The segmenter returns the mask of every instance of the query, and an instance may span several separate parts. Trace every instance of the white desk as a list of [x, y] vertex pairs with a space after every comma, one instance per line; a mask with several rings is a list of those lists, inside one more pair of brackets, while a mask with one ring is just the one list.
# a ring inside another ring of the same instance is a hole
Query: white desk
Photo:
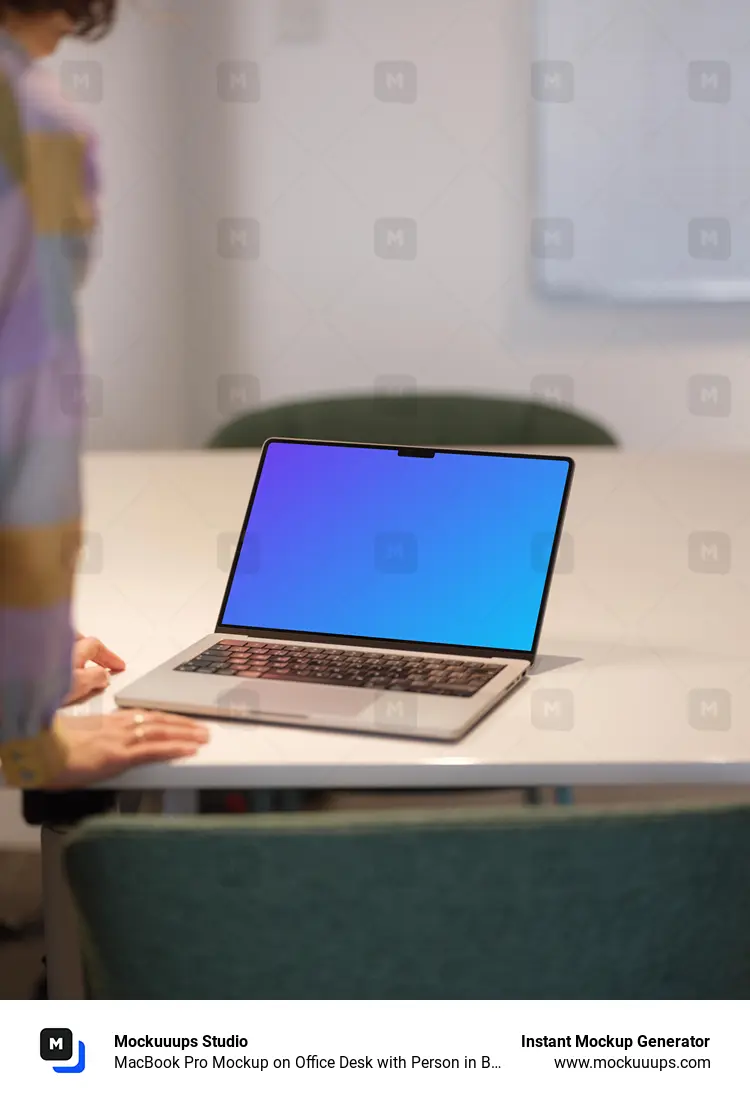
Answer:
[[[750, 771], [750, 456], [633, 454], [584, 450], [573, 452], [577, 465], [566, 529], [569, 536], [551, 592], [536, 676], [459, 744], [450, 746], [275, 727], [214, 723], [212, 743], [190, 762], [135, 770], [115, 784], [118, 788], [193, 789], [205, 787], [455, 787], [637, 783], [749, 783]], [[175, 454], [96, 454], [86, 458], [87, 528], [93, 534], [78, 591], [78, 626], [104, 638], [130, 663], [120, 682], [133, 679], [214, 628], [231, 556], [231, 542], [242, 521], [258, 459], [255, 451]], [[106, 696], [86, 708], [112, 707]], [[720, 539], [698, 537], [697, 532], [720, 532]], [[731, 542], [731, 562], [725, 566], [726, 541]]]
[[[568, 538], [552, 588], [537, 674], [458, 745], [449, 746], [266, 726], [214, 723], [212, 741], [195, 760], [133, 771], [113, 784], [118, 788], [166, 790], [168, 810], [192, 810], [195, 790], [210, 787], [271, 788], [473, 787], [637, 783], [749, 783], [750, 775], [750, 458], [743, 455], [644, 455], [586, 451], [575, 454], [578, 464], [567, 522]], [[78, 588], [77, 625], [106, 639], [130, 664], [121, 681], [135, 678], [214, 628], [231, 558], [231, 544], [243, 518], [257, 463], [255, 452], [88, 456], [86, 464], [87, 526], [91, 536]], [[61, 870], [62, 835], [46, 829], [43, 848], [50, 998], [79, 998], [83, 993], [73, 910]], [[94, 712], [111, 709], [113, 690], [80, 710]], [[697, 532], [719, 532], [719, 537], [695, 537]]]

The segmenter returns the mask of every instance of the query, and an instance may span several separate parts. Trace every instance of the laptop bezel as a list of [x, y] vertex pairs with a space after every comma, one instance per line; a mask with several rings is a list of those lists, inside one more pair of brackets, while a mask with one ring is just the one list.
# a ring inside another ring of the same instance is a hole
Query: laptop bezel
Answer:
[[[215, 633], [271, 640], [406, 651], [465, 656], [526, 660], [532, 663], [536, 656], [546, 611], [552, 579], [561, 541], [576, 462], [568, 456], [460, 448], [400, 446], [395, 444], [376, 444], [283, 437], [271, 437], [264, 443], [216, 624]], [[234, 579], [264, 465], [270, 446], [278, 443], [393, 451], [415, 457], [431, 457], [437, 454], [448, 454], [561, 462], [567, 465], [566, 480], [531, 650], [514, 650], [435, 643], [346, 635], [318, 634], [302, 631], [289, 631], [267, 628], [226, 624], [222, 622]]]

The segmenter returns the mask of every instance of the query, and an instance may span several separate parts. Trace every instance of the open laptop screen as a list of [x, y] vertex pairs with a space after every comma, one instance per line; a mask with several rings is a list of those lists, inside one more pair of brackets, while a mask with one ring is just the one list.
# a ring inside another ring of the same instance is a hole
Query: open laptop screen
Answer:
[[569, 459], [399, 450], [386, 448], [276, 441], [268, 443], [219, 626], [531, 652], [542, 608], [556, 533], [561, 520], [572, 463]]

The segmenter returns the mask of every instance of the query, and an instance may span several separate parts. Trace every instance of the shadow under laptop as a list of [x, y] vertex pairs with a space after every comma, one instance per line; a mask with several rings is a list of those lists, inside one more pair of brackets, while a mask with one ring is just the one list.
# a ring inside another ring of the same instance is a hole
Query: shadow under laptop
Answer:
[[538, 655], [532, 667], [528, 672], [528, 676], [536, 676], [563, 668], [580, 662], [584, 659], [580, 657], [569, 657], [550, 655]]

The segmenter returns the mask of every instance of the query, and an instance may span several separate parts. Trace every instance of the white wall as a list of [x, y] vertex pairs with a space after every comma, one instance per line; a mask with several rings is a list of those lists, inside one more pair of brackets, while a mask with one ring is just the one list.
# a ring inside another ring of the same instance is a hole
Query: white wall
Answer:
[[182, 50], [170, 27], [161, 20], [142, 16], [152, 5], [151, 0], [125, 0], [116, 33], [97, 46], [68, 42], [49, 63], [58, 70], [65, 87], [94, 122], [101, 137], [104, 182], [103, 225], [95, 272], [83, 295], [85, 335], [92, 384], [89, 391], [90, 439], [94, 448], [176, 447], [184, 445], [188, 392], [185, 382], [189, 330], [186, 323], [183, 278], [185, 258], [184, 211], [179, 200], [181, 181], [179, 173], [184, 134], [179, 125]]
[[[104, 379], [104, 415], [90, 422], [94, 447], [201, 445], [216, 426], [249, 404], [320, 392], [402, 385], [528, 393], [542, 376], [563, 377], [577, 405], [610, 423], [628, 446], [649, 448], [744, 446], [746, 442], [750, 313], [745, 307], [623, 308], [554, 305], [537, 300], [529, 288], [527, 268], [531, 188], [529, 0], [195, 0], [129, 0], [116, 36], [100, 47], [67, 46], [66, 58], [98, 58], [103, 65], [104, 97], [92, 110], [103, 132], [108, 195], [102, 264], [86, 296], [86, 313], [94, 334], [93, 371]], [[687, 382], [692, 374], [717, 374], [731, 379], [733, 416], [695, 416], [688, 411]], [[409, 218], [417, 222], [417, 257], [409, 263], [375, 256], [374, 225], [381, 218]], [[418, 89], [415, 103], [383, 103], [373, 94], [376, 64], [407, 61], [416, 67]], [[217, 246], [217, 222], [235, 217], [259, 222], [259, 258], [222, 259]], [[253, 63], [258, 66], [259, 101], [226, 102], [217, 91], [217, 68], [228, 62], [247, 75], [248, 98], [255, 98]], [[616, 19], [627, 10], [627, 0], [609, 4]]]

